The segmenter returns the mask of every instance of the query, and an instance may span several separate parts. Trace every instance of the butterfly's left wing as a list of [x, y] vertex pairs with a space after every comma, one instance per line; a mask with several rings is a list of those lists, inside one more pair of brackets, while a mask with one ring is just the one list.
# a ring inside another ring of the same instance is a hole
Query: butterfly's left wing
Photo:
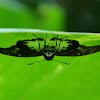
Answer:
[[100, 45], [94, 46], [89, 46], [79, 45], [78, 47], [71, 50], [63, 50], [58, 53], [57, 56], [81, 56], [90, 54], [95, 53], [100, 51]]
[[[34, 41], [32, 40], [24, 40], [22, 41], [18, 41], [17, 44], [8, 48], [0, 48], [0, 53], [7, 55], [19, 57], [29, 57], [42, 56], [42, 55], [39, 50], [37, 50], [33, 47], [35, 47], [35, 45], [31, 46], [29, 45], [34, 43]], [[31, 43], [30, 44], [30, 42], [31, 42]]]

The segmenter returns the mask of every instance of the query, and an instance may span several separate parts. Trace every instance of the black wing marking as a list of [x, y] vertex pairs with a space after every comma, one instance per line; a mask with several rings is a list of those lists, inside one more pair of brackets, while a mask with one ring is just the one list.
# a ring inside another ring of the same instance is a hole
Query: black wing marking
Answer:
[[78, 45], [80, 46], [76, 48], [68, 51], [69, 50], [63, 50], [56, 55], [58, 56], [81, 56], [90, 54], [95, 53], [100, 51], [100, 45], [94, 46], [90, 46]]
[[[27, 40], [23, 41], [18, 41], [17, 44], [8, 48], [0, 48], [0, 53], [7, 55], [19, 57], [29, 57], [42, 56], [42, 54], [34, 49], [35, 48], [29, 48], [27, 45], [27, 41], [32, 41], [30, 40]], [[34, 40], [33, 39], [33, 41], [34, 41]]]

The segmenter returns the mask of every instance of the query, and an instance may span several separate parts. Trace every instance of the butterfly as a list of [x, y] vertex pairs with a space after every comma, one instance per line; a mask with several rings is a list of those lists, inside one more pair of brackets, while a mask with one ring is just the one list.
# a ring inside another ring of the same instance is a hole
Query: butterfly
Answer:
[[7, 55], [19, 57], [29, 57], [44, 56], [45, 60], [49, 61], [52, 60], [53, 60], [54, 56], [81, 56], [90, 54], [95, 53], [99, 51], [100, 51], [100, 45], [92, 46], [90, 46], [80, 45], [79, 41], [70, 39], [67, 38], [67, 36], [61, 37], [59, 37], [59, 35], [52, 37], [48, 37], [48, 39], [46, 34], [46, 38], [41, 37], [37, 37], [37, 36], [33, 34], [35, 38], [31, 39], [22, 40], [16, 41], [18, 42], [14, 45], [8, 48], [0, 48], [0, 53]]

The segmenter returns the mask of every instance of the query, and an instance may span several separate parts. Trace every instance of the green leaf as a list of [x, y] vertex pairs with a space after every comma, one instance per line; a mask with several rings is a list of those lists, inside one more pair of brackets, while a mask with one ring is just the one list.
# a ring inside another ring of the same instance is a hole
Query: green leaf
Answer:
[[[53, 61], [44, 61], [36, 63], [32, 65], [27, 65], [35, 61], [45, 60], [43, 56], [39, 57], [21, 58], [9, 56], [1, 54], [0, 55], [0, 100], [99, 100], [100, 98], [100, 65], [99, 60], [100, 56], [100, 52], [80, 57], [59, 57], [55, 56], [54, 60], [57, 60], [65, 62], [70, 63], [70, 65], [67, 65], [59, 62]], [[66, 36], [70, 39], [74, 39], [79, 41], [80, 42], [85, 45], [100, 45], [100, 35], [98, 34], [84, 33], [85, 34], [80, 33], [58, 32], [47, 31], [37, 30], [31, 30], [23, 29], [25, 30], [17, 29], [0, 29], [0, 47], [8, 47], [16, 44], [16, 41], [20, 40], [31, 39], [33, 38], [33, 34], [35, 34], [39, 37], [40, 36], [44, 36], [46, 33], [49, 37], [56, 36], [58, 33], [60, 37]]]

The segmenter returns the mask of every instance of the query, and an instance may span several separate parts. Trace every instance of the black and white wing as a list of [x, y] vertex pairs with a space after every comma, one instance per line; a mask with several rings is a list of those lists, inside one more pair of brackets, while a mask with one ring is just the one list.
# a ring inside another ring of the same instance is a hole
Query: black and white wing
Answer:
[[[81, 56], [90, 54], [95, 53], [100, 51], [100, 45], [93, 46], [89, 46], [81, 45], [80, 44], [78, 41], [74, 40], [66, 40], [64, 44], [68, 46], [66, 47], [60, 47], [60, 51], [55, 55], [60, 56]], [[61, 45], [63, 45], [62, 43]]]
[[63, 50], [61, 51], [56, 55], [61, 56], [81, 56], [90, 54], [95, 53], [100, 51], [100, 45], [94, 46], [88, 46], [80, 45], [76, 48], [71, 50]]
[[41, 54], [39, 50], [34, 49], [34, 45], [30, 47], [29, 45], [28, 47], [29, 42], [35, 42], [31, 40], [25, 40], [23, 41], [18, 41], [17, 44], [8, 48], [0, 48], [0, 53], [7, 55], [19, 57], [30, 57], [41, 56]]

